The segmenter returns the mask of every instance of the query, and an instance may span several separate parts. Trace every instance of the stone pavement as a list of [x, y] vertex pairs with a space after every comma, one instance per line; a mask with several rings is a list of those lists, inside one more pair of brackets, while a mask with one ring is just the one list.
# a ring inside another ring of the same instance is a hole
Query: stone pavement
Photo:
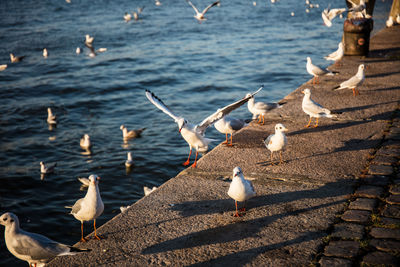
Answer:
[[[378, 263], [389, 265], [397, 264], [399, 235], [398, 175], [399, 125], [398, 113], [400, 98], [400, 25], [381, 31], [371, 39], [369, 58], [345, 57], [339, 70], [339, 75], [320, 78], [320, 85], [304, 84], [284, 98], [289, 102], [276, 114], [271, 114], [265, 126], [254, 122], [234, 135], [234, 147], [219, 145], [200, 159], [196, 169], [188, 168], [164, 184], [156, 191], [138, 201], [128, 209], [100, 227], [97, 231], [106, 238], [100, 241], [94, 240], [76, 246], [93, 249], [90, 253], [55, 258], [48, 266], [155, 266], [162, 265], [185, 266], [280, 266], [331, 265], [354, 266]], [[253, 180], [258, 195], [247, 202], [248, 210], [244, 217], [233, 218], [234, 202], [226, 195], [234, 166], [240, 166], [246, 178]], [[302, 93], [303, 88], [311, 88], [313, 99], [328, 108], [340, 113], [337, 120], [322, 118], [318, 128], [303, 128], [309, 119], [301, 110]], [[271, 166], [268, 152], [261, 141], [273, 132], [274, 124], [282, 122], [289, 130], [287, 149], [284, 153], [284, 164]], [[334, 86], [354, 75], [360, 63], [367, 64], [366, 79], [360, 90], [360, 95], [353, 98], [351, 90], [331, 91]]]

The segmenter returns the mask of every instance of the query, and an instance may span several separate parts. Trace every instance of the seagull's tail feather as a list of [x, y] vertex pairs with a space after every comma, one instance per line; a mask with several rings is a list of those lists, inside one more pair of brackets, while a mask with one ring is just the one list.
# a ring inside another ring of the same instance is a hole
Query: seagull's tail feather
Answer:
[[277, 102], [278, 106], [278, 108], [280, 108], [287, 103], [287, 100], [283, 99]]
[[334, 91], [336, 91], [346, 89], [345, 87], [341, 87], [340, 85], [338, 86], [337, 86], [331, 89]]

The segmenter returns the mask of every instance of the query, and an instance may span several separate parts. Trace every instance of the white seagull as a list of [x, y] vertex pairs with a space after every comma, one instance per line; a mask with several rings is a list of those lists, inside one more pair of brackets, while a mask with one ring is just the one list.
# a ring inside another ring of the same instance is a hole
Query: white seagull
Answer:
[[55, 113], [54, 115], [50, 107], [48, 107], [47, 110], [48, 114], [47, 119], [47, 123], [50, 124], [57, 124], [56, 117]]
[[325, 117], [332, 118], [337, 116], [332, 114], [331, 115], [331, 111], [325, 108], [324, 108], [319, 104], [315, 102], [311, 99], [311, 93], [310, 89], [307, 88], [302, 91], [304, 95], [302, 103], [302, 108], [304, 112], [310, 116], [310, 118], [308, 124], [304, 127], [310, 127], [310, 124], [313, 117], [316, 118], [316, 122], [314, 126], [315, 127], [319, 126], [318, 125], [318, 119], [321, 117]]
[[157, 6], [161, 6], [162, 4], [159, 0], [155, 0], [155, 5]]
[[[236, 214], [235, 212], [234, 217], [239, 217], [241, 216], [238, 211], [237, 202], [241, 202], [246, 201], [252, 197], [255, 196], [256, 193], [252, 184], [251, 181], [245, 179], [243, 175], [242, 171], [240, 167], [235, 167], [233, 170], [233, 177], [229, 187], [228, 194], [231, 198], [235, 200]], [[239, 211], [246, 211], [245, 206], [246, 202], [243, 208]]]
[[132, 15], [131, 14], [126, 12], [123, 17], [125, 18], [123, 19], [127, 22], [128, 22], [132, 19]]
[[80, 54], [81, 53], [81, 49], [82, 48], [78, 47], [76, 49], [76, 54]]
[[357, 14], [361, 14], [364, 19], [366, 16], [366, 7], [365, 0], [360, 0], [358, 5], [350, 0], [347, 0], [352, 6], [348, 11], [353, 13], [353, 15], [357, 16]]
[[327, 59], [326, 60], [334, 61], [335, 63], [335, 64], [343, 58], [344, 54], [344, 46], [342, 42], [341, 41], [338, 45], [338, 49], [327, 56], [323, 58]]
[[267, 137], [264, 141], [265, 146], [270, 150], [271, 154], [271, 165], [274, 165], [273, 160], [273, 152], [280, 152], [280, 164], [284, 163], [283, 162], [282, 157], [282, 151], [285, 147], [287, 143], [287, 139], [285, 134], [284, 132], [288, 131], [283, 124], [280, 123], [275, 125], [275, 134], [273, 134]]
[[154, 186], [154, 187], [150, 189], [149, 187], [145, 186], [143, 187], [144, 193], [145, 197], [146, 196], [150, 194], [158, 188]]
[[123, 134], [123, 140], [126, 141], [126, 140], [136, 138], [141, 136], [141, 133], [147, 128], [136, 129], [138, 130], [132, 130], [128, 131], [128, 129], [123, 125], [121, 125], [120, 128]]
[[319, 81], [319, 76], [330, 75], [334, 75], [334, 73], [333, 72], [326, 69], [322, 69], [322, 68], [318, 66], [313, 64], [311, 58], [309, 57], [307, 57], [307, 62], [306, 66], [307, 72], [311, 75], [313, 75], [313, 79], [312, 82], [313, 84], [317, 83], [318, 85]]
[[197, 8], [190, 2], [192, 1], [186, 0], [188, 3], [188, 4], [192, 6], [192, 7], [196, 13], [194, 16], [199, 22], [206, 20], [206, 18], [204, 16], [209, 9], [214, 6], [219, 4], [220, 2], [221, 1], [217, 1], [213, 3], [208, 6], [201, 12], [199, 12]]
[[364, 64], [360, 64], [357, 72], [354, 76], [347, 80], [343, 82], [338, 86], [332, 89], [335, 90], [340, 90], [348, 88], [348, 89], [352, 89], [353, 93], [353, 96], [355, 96], [359, 94], [359, 92], [356, 88], [362, 84], [365, 78], [364, 68], [365, 70]]
[[48, 51], [45, 47], [43, 50], [43, 57], [46, 58], [48, 57]]
[[255, 102], [254, 95], [254, 93], [252, 97], [251, 94], [247, 94], [246, 97], [250, 97], [249, 101], [248, 102], [248, 110], [253, 114], [252, 118], [253, 120], [257, 118], [258, 115], [258, 123], [264, 125], [265, 121], [265, 115], [272, 110], [277, 108], [281, 108], [283, 104], [286, 104], [284, 102], [280, 103], [271, 103], [259, 102]]
[[[215, 121], [214, 127], [221, 133], [226, 135], [226, 141], [221, 144], [225, 144], [229, 146], [233, 146], [232, 139], [232, 134], [241, 129], [247, 125], [244, 120], [238, 119], [229, 116], [225, 116], [216, 122]], [[230, 134], [230, 144], [228, 141], [228, 134]]]
[[10, 57], [11, 63], [16, 63], [21, 61], [26, 57], [24, 56], [14, 56], [14, 54], [10, 53]]
[[85, 150], [89, 150], [90, 149], [92, 145], [90, 140], [90, 136], [88, 134], [84, 134], [84, 135], [80, 140], [80, 147]]
[[87, 242], [83, 235], [83, 222], [86, 221], [94, 220], [94, 233], [95, 231], [94, 237], [99, 240], [103, 238], [97, 235], [96, 228], [96, 218], [102, 214], [104, 209], [104, 205], [101, 198], [99, 189], [98, 185], [100, 177], [94, 174], [89, 176], [89, 187], [87, 192], [84, 198], [78, 199], [72, 207], [65, 206], [71, 209], [70, 215], [71, 213], [77, 220], [81, 221], [81, 242]]
[[9, 65], [5, 64], [1, 64], [3, 65], [0, 65], [0, 71], [4, 71], [7, 67]]
[[86, 34], [85, 37], [85, 44], [88, 44], [89, 45], [93, 43], [94, 39], [94, 37], [92, 37], [88, 34]]
[[127, 152], [127, 161], [126, 159], [125, 164], [126, 168], [130, 168], [132, 167], [134, 163], [132, 157], [131, 152]]
[[325, 25], [328, 27], [331, 27], [332, 25], [332, 21], [336, 16], [341, 14], [345, 12], [346, 10], [346, 8], [339, 8], [329, 9], [329, 6], [326, 10], [325, 8], [324, 10], [321, 14], [323, 20]]
[[255, 92], [244, 98], [222, 108], [217, 110], [217, 111], [202, 121], [200, 124], [194, 125], [185, 120], [184, 118], [176, 115], [156, 96], [150, 91], [146, 89], [146, 96], [149, 100], [153, 104], [162, 111], [171, 117], [178, 124], [179, 130], [182, 136], [189, 145], [190, 152], [187, 161], [182, 164], [185, 166], [189, 165], [192, 151], [192, 147], [196, 149], [196, 155], [194, 163], [192, 167], [196, 168], [198, 153], [203, 153], [207, 151], [209, 143], [214, 140], [205, 137], [205, 130], [215, 122], [239, 107], [248, 101], [248, 100], [262, 89], [262, 87]]
[[57, 164], [58, 163], [48, 164], [46, 165], [42, 160], [40, 163], [41, 174], [48, 174], [53, 173]]
[[0, 224], [5, 226], [5, 242], [8, 249], [14, 256], [21, 260], [27, 261], [30, 266], [43, 266], [52, 259], [58, 256], [73, 255], [80, 252], [89, 251], [85, 249], [81, 249], [66, 245], [52, 240], [43, 235], [25, 231], [20, 228], [19, 219], [14, 213], [8, 212], [0, 216]]

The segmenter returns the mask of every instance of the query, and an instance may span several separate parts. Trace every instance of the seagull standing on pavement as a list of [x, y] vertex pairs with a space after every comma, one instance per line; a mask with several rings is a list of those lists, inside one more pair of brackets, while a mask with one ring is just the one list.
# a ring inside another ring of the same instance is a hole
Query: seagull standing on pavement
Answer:
[[245, 179], [243, 175], [242, 171], [240, 167], [235, 167], [233, 170], [233, 177], [228, 191], [228, 195], [235, 200], [236, 214], [235, 212], [234, 217], [238, 217], [242, 216], [239, 214], [238, 210], [237, 201], [241, 202], [245, 201], [244, 206], [240, 211], [246, 212], [245, 205], [247, 200], [253, 197], [256, 193], [252, 184], [251, 181]]
[[[214, 126], [220, 133], [225, 134], [226, 134], [226, 141], [221, 144], [225, 144], [228, 146], [233, 146], [232, 139], [232, 134], [241, 129], [245, 126], [247, 125], [244, 120], [234, 118], [229, 116], [224, 116], [224, 117], [217, 121], [214, 125]], [[228, 134], [230, 134], [230, 144], [228, 141]]]
[[192, 152], [192, 148], [196, 148], [196, 155], [194, 163], [191, 167], [196, 168], [197, 162], [198, 152], [203, 153], [207, 152], [209, 143], [214, 140], [205, 137], [205, 133], [206, 129], [218, 120], [232, 111], [238, 108], [245, 103], [252, 97], [262, 89], [262, 86], [260, 89], [244, 98], [222, 108], [217, 110], [217, 111], [202, 121], [200, 124], [194, 125], [190, 123], [182, 117], [176, 115], [156, 96], [150, 91], [146, 89], [146, 96], [150, 102], [162, 111], [171, 117], [178, 124], [179, 130], [182, 136], [189, 145], [190, 152], [187, 161], [182, 164], [185, 166], [189, 165], [190, 161], [190, 157]]
[[280, 164], [284, 163], [283, 162], [282, 157], [282, 151], [285, 147], [287, 143], [287, 139], [285, 134], [284, 132], [288, 131], [283, 124], [280, 123], [275, 125], [275, 134], [273, 134], [267, 137], [264, 141], [265, 146], [270, 150], [271, 154], [271, 165], [274, 165], [273, 160], [273, 152], [280, 152]]
[[188, 3], [188, 4], [192, 6], [192, 7], [196, 13], [194, 16], [199, 22], [206, 20], [206, 18], [204, 16], [209, 9], [214, 6], [219, 4], [220, 2], [221, 1], [217, 1], [213, 3], [208, 6], [201, 12], [199, 12], [197, 8], [190, 2], [192, 1], [186, 0]]
[[323, 58], [327, 59], [326, 60], [334, 61], [335, 62], [334, 65], [335, 65], [343, 58], [344, 54], [344, 46], [342, 42], [341, 41], [338, 45], [338, 49], [327, 56]]
[[302, 91], [304, 95], [302, 103], [302, 108], [304, 112], [310, 116], [309, 123], [305, 126], [306, 128], [310, 127], [310, 124], [313, 117], [316, 118], [316, 122], [314, 126], [315, 127], [319, 126], [318, 125], [318, 119], [321, 117], [325, 117], [332, 118], [337, 116], [332, 114], [331, 115], [331, 111], [325, 108], [324, 108], [319, 104], [315, 102], [311, 99], [311, 93], [310, 89], [307, 88]]
[[352, 77], [346, 81], [343, 82], [338, 86], [332, 89], [336, 91], [338, 90], [342, 90], [348, 88], [348, 89], [352, 89], [353, 93], [353, 96], [355, 96], [359, 94], [359, 92], [356, 88], [362, 84], [365, 78], [365, 74], [364, 71], [365, 67], [364, 64], [360, 64], [362, 65], [359, 65], [357, 73]]
[[8, 212], [0, 216], [0, 224], [5, 226], [5, 242], [8, 249], [14, 256], [21, 260], [27, 261], [30, 266], [43, 266], [52, 259], [58, 256], [74, 255], [80, 252], [89, 251], [86, 249], [81, 249], [66, 245], [52, 240], [43, 235], [25, 231], [20, 228], [19, 219], [14, 213]]
[[96, 175], [93, 174], [89, 176], [89, 185], [88, 190], [84, 198], [78, 199], [72, 207], [65, 207], [71, 209], [70, 215], [71, 213], [75, 218], [81, 222], [81, 242], [85, 242], [88, 241], [84, 238], [83, 231], [83, 222], [86, 221], [94, 220], [94, 237], [99, 240], [103, 238], [97, 235], [96, 226], [96, 218], [102, 214], [104, 210], [104, 205], [101, 198], [99, 189], [98, 185], [100, 178]]
[[311, 75], [313, 75], [313, 79], [312, 82], [313, 84], [317, 83], [318, 85], [319, 81], [319, 76], [330, 75], [334, 75], [334, 73], [326, 69], [322, 69], [322, 68], [318, 66], [313, 64], [311, 58], [309, 57], [307, 57], [307, 62], [306, 66], [307, 72]]

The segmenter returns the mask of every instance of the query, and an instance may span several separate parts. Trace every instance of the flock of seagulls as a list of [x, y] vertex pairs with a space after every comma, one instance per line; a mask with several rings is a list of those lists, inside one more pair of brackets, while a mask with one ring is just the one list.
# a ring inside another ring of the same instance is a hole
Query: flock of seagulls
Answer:
[[330, 6], [321, 13], [321, 15], [325, 25], [328, 27], [332, 27], [332, 21], [335, 17], [339, 15], [341, 16], [346, 11], [351, 13], [353, 18], [371, 18], [371, 16], [366, 13], [366, 5], [365, 0], [360, 0], [358, 4], [350, 0], [346, 1], [351, 4], [352, 7], [348, 9], [349, 8], [334, 8], [330, 9]]
[[[189, 144], [189, 155], [183, 166], [189, 166], [192, 149], [196, 150], [195, 160], [191, 166], [196, 169], [198, 154], [207, 152], [209, 144], [215, 140], [205, 137], [206, 129], [213, 125], [220, 133], [225, 134], [226, 139], [223, 143], [232, 148], [233, 144], [232, 135], [247, 125], [246, 121], [229, 116], [229, 113], [237, 109], [246, 103], [253, 120], [258, 120], [258, 124], [265, 125], [265, 115], [273, 110], [281, 108], [285, 102], [272, 103], [256, 102], [254, 96], [263, 89], [263, 85], [257, 91], [247, 94], [242, 98], [219, 109], [196, 125], [189, 122], [183, 117], [176, 114], [158, 97], [152, 91], [145, 90], [145, 97], [155, 106], [174, 120], [182, 137]], [[24, 231], [20, 228], [18, 218], [15, 214], [8, 212], [0, 216], [0, 224], [5, 225], [5, 237], [6, 245], [10, 252], [19, 259], [27, 261], [30, 266], [41, 266], [56, 256], [71, 255], [88, 251], [59, 243], [41, 235]], [[81, 222], [81, 242], [88, 241], [84, 236], [83, 225], [85, 221], [93, 221], [94, 238], [101, 240], [101, 236], [97, 234], [96, 219], [104, 212], [104, 204], [101, 198], [98, 184], [100, 180], [99, 176], [93, 174], [86, 178], [77, 178], [80, 182], [88, 188], [85, 196], [75, 202], [73, 206], [66, 206], [77, 220]], [[245, 178], [240, 167], [235, 167], [229, 189], [227, 193], [235, 202], [236, 210], [233, 216], [239, 217], [246, 213], [246, 201], [257, 194], [251, 181]], [[282, 154], [288, 142], [285, 134], [288, 130], [281, 122], [275, 125], [275, 132], [267, 137], [263, 142], [265, 146], [270, 152], [270, 164], [274, 165], [274, 152], [279, 152], [279, 165], [284, 163]], [[308, 124], [304, 127], [310, 127], [312, 118], [316, 119], [314, 127], [318, 127], [318, 119], [322, 117], [333, 118], [338, 116], [311, 99], [311, 89], [303, 89], [302, 109], [309, 117]], [[361, 0], [359, 5], [352, 4], [352, 8], [326, 9], [321, 13], [326, 26], [331, 26], [333, 18], [347, 11], [356, 14], [361, 13], [363, 17], [367, 16], [365, 12], [365, 2]], [[356, 74], [332, 90], [352, 89], [354, 97], [359, 94], [358, 88], [365, 80], [364, 65], [360, 64]], [[313, 64], [310, 57], [307, 57], [306, 71], [313, 76], [312, 84], [319, 83], [319, 76], [332, 75], [336, 73]], [[200, 23], [206, 20], [205, 15], [212, 7], [220, 5], [220, 0], [208, 5], [201, 13], [190, 0], [185, 0], [195, 11], [194, 17]], [[146, 128], [129, 131], [125, 126], [121, 125], [122, 136], [124, 141], [139, 137]], [[328, 55], [324, 59], [334, 61], [336, 65], [344, 57], [344, 48], [341, 41], [338, 45], [338, 50]], [[93, 57], [98, 53], [105, 52], [107, 48], [93, 49], [94, 37], [87, 34], [84, 42], [91, 52], [88, 56]], [[89, 134], [84, 134], [80, 141], [80, 147], [89, 153], [92, 146]], [[57, 163], [47, 164], [40, 162], [40, 174], [48, 174], [53, 173]], [[127, 23], [133, 18], [137, 21], [144, 8], [139, 8], [137, 12], [124, 14], [124, 19]], [[52, 125], [57, 125], [57, 116], [48, 108], [47, 124]], [[131, 152], [127, 152], [126, 168], [131, 168], [134, 164]], [[11, 52], [10, 57], [12, 64], [23, 60], [24, 56], [15, 57]], [[144, 194], [148, 195], [158, 188], [157, 187], [149, 188], [144, 186]], [[47, 58], [49, 55], [48, 50], [43, 48], [43, 57]], [[238, 202], [244, 202], [243, 208], [238, 210]], [[0, 71], [5, 70], [7, 65], [0, 65]], [[81, 50], [78, 46], [75, 54], [80, 54]], [[121, 207], [122, 213], [129, 207]], [[162, 3], [156, 0], [155, 4], [159, 6]], [[311, 4], [306, 0], [306, 4], [312, 8]], [[230, 143], [227, 137], [230, 133]], [[396, 18], [400, 21], [399, 14]]]

